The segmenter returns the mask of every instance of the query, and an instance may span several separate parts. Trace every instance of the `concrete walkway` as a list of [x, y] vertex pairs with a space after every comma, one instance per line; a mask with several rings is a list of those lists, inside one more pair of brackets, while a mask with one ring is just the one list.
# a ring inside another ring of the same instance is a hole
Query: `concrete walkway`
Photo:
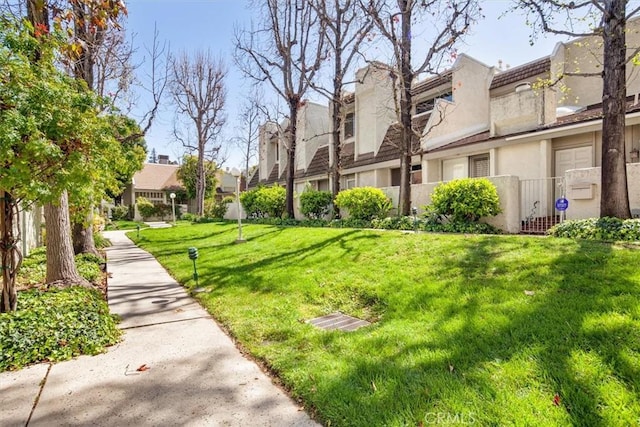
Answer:
[[[109, 302], [112, 311], [122, 317], [121, 328], [125, 330], [124, 340], [104, 354], [92, 357], [86, 356], [53, 365], [40, 364], [19, 371], [0, 374], [0, 426], [170, 426], [317, 426], [304, 411], [290, 399], [252, 362], [244, 358], [230, 340], [204, 310], [174, 281], [151, 255], [133, 245], [121, 230], [105, 233], [114, 245], [108, 251], [108, 269], [112, 276], [109, 282]], [[137, 371], [143, 364], [151, 369]]]

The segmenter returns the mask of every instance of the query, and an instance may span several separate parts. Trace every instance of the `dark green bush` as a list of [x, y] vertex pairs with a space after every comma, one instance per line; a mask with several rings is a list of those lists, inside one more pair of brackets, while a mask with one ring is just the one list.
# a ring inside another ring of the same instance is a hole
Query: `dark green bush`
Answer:
[[196, 215], [191, 213], [185, 213], [181, 215], [181, 219], [187, 221], [194, 222], [198, 222], [196, 221], [200, 218]]
[[414, 230], [420, 226], [420, 219], [413, 220], [415, 219], [411, 216], [402, 216], [398, 217], [389, 217], [381, 219], [373, 219], [371, 222], [372, 228], [377, 229], [407, 230]]
[[334, 228], [371, 228], [372, 226], [371, 221], [365, 220], [350, 217], [345, 219], [337, 219], [333, 220], [329, 223], [329, 227]]
[[349, 217], [357, 220], [366, 221], [370, 221], [374, 218], [384, 218], [391, 209], [392, 205], [390, 200], [381, 189], [372, 187], [357, 187], [350, 189], [341, 191], [336, 198], [335, 203], [339, 208], [348, 210]]
[[169, 204], [159, 203], [161, 204], [155, 204], [153, 214], [150, 216], [155, 216], [161, 218], [159, 219], [165, 220], [165, 218], [172, 218], [171, 214], [172, 212], [172, 206]]
[[137, 197], [136, 204], [138, 211], [143, 218], [146, 219], [154, 216], [156, 212], [155, 207], [152, 202], [147, 199], [143, 197]]
[[465, 178], [463, 179], [458, 179], [441, 184], [436, 187], [431, 195], [431, 204], [427, 210], [434, 214], [445, 218], [454, 223], [472, 223], [477, 222], [480, 218], [494, 216], [501, 212], [499, 199], [497, 191], [492, 182], [485, 178]]
[[83, 354], [97, 354], [105, 351], [105, 348], [118, 342], [121, 333], [116, 324], [115, 318], [109, 314], [107, 303], [97, 291], [79, 287], [73, 287], [65, 289], [52, 289], [46, 292], [32, 289], [18, 294], [18, 312], [0, 313], [0, 371], [18, 369], [26, 365], [42, 361], [61, 361]]
[[569, 220], [555, 226], [548, 230], [548, 234], [555, 237], [563, 237], [581, 239], [612, 241], [640, 241], [640, 219], [634, 219], [622, 220], [618, 218], [606, 217], [601, 218], [594, 218], [579, 220]]
[[126, 220], [130, 219], [129, 216], [129, 207], [124, 205], [120, 205], [113, 207], [111, 210], [111, 219], [115, 221], [120, 220]]
[[227, 212], [230, 203], [234, 202], [234, 198], [228, 196], [219, 201], [215, 200], [210, 200], [205, 203], [205, 217], [223, 219]]
[[489, 224], [477, 222], [446, 222], [442, 223], [440, 222], [424, 221], [420, 223], [419, 229], [423, 231], [432, 232], [457, 233], [474, 234], [502, 234], [501, 230]]
[[309, 219], [322, 219], [325, 215], [329, 213], [330, 207], [332, 200], [332, 193], [328, 191], [321, 191], [309, 190], [304, 192], [300, 196], [300, 209], [302, 214]]

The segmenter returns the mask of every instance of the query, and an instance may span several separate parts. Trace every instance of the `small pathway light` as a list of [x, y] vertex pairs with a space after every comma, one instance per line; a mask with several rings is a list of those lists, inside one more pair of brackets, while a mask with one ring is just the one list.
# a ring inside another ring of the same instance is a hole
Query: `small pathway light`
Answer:
[[188, 249], [188, 253], [189, 259], [193, 260], [193, 264], [194, 272], [193, 277], [196, 283], [196, 288], [198, 285], [198, 274], [197, 272], [196, 261], [199, 255], [198, 250], [196, 247], [189, 247]]
[[175, 202], [176, 194], [172, 192], [169, 196], [171, 200], [172, 212], [172, 220], [174, 227], [176, 224], [175, 205], [174, 202]]
[[238, 237], [235, 243], [244, 243], [247, 241], [243, 239], [242, 233], [241, 210], [241, 206], [239, 197], [241, 178], [241, 171], [237, 168], [232, 168], [231, 173], [236, 179], [236, 198], [237, 208], [238, 230]]

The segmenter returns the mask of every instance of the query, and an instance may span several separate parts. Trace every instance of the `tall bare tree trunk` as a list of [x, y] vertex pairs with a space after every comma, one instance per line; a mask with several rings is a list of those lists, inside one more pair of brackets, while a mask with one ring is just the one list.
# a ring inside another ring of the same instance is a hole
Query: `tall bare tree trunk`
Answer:
[[625, 151], [626, 77], [626, 0], [611, 0], [605, 3], [605, 10], [603, 15], [604, 47], [603, 90], [603, 108], [604, 112], [602, 142], [602, 162], [600, 216], [605, 217], [631, 218], [628, 194]]
[[410, 215], [411, 201], [411, 184], [410, 180], [411, 168], [412, 139], [413, 137], [411, 111], [412, 101], [411, 86], [415, 77], [411, 62], [412, 44], [411, 38], [412, 16], [413, 9], [408, 0], [404, 0], [397, 3], [401, 5], [402, 23], [401, 60], [400, 67], [401, 76], [400, 83], [402, 86], [400, 89], [400, 111], [401, 133], [400, 154], [400, 178], [399, 201], [399, 215], [403, 216]]
[[44, 211], [46, 226], [46, 283], [53, 283], [65, 286], [72, 285], [78, 285], [89, 286], [88, 282], [80, 276], [76, 268], [72, 243], [70, 236], [70, 223], [69, 214], [68, 195], [65, 190], [61, 195], [57, 206], [50, 203], [45, 204]]
[[206, 148], [203, 143], [198, 152], [197, 170], [196, 177], [196, 213], [199, 217], [204, 215], [204, 203], [206, 188], [206, 172], [204, 164], [204, 157]]
[[295, 190], [294, 185], [296, 154], [297, 124], [297, 120], [299, 104], [299, 99], [294, 97], [295, 98], [289, 100], [290, 120], [289, 128], [287, 134], [288, 141], [287, 154], [286, 194], [286, 212], [288, 218], [295, 218], [294, 203], [294, 199], [293, 195]]
[[14, 233], [16, 228], [19, 229], [17, 208], [16, 203], [11, 194], [4, 191], [0, 191], [0, 225], [1, 229], [0, 250], [0, 269], [2, 276], [2, 293], [0, 296], [0, 312], [6, 312], [15, 311], [17, 308], [16, 276], [22, 260], [22, 255], [17, 243], [19, 239]]

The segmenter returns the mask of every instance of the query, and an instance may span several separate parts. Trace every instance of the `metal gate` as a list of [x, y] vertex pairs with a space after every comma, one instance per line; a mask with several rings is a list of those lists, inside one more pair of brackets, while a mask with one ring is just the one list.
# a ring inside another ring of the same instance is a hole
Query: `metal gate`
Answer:
[[555, 201], [565, 196], [565, 182], [563, 177], [553, 177], [549, 178], [520, 180], [520, 209], [521, 233], [538, 234], [543, 234], [554, 225], [564, 220], [564, 213], [557, 210], [555, 206]]

